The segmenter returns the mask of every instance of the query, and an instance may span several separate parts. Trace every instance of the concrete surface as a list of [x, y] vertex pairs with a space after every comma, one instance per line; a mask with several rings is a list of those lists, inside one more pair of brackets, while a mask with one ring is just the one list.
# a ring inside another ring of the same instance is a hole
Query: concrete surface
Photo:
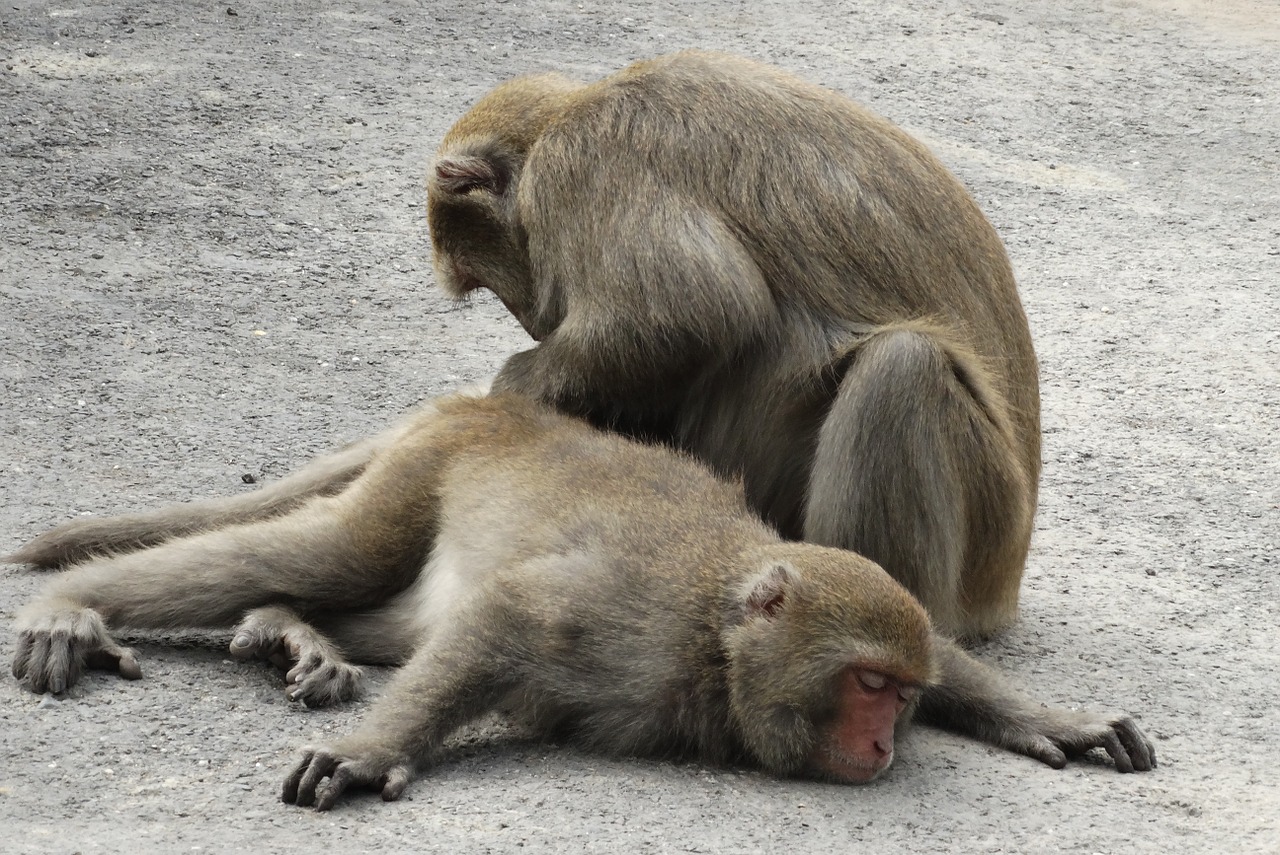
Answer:
[[[241, 477], [272, 478], [342, 441], [368, 433], [419, 399], [487, 376], [526, 339], [493, 300], [452, 306], [432, 289], [423, 211], [423, 168], [440, 135], [479, 93], [512, 74], [549, 68], [593, 78], [635, 59], [690, 45], [727, 49], [775, 62], [861, 100], [919, 135], [965, 180], [1006, 240], [1020, 280], [1043, 368], [1046, 469], [1020, 624], [981, 651], [1049, 703], [1131, 710], [1159, 743], [1160, 769], [1124, 777], [1098, 761], [1056, 770], [934, 731], [912, 732], [891, 775], [869, 788], [838, 788], [693, 765], [602, 759], [486, 726], [459, 743], [458, 761], [417, 782], [399, 804], [354, 798], [326, 816], [281, 805], [278, 785], [297, 745], [353, 727], [365, 704], [314, 713], [289, 705], [274, 672], [230, 662], [219, 640], [188, 636], [140, 642], [144, 681], [94, 674], [65, 700], [36, 697], [0, 678], [0, 850], [19, 853], [232, 851], [663, 852], [1280, 852], [1280, 693], [1276, 556], [1280, 493], [1280, 8], [1271, 0], [1069, 0], [1033, 3], [890, 0], [875, 2], [396, 2], [3, 2], [0, 19], [0, 552], [75, 514], [117, 512], [245, 488]], [[41, 574], [11, 566], [0, 581], [0, 661], [12, 656], [12, 614], [43, 584]]]

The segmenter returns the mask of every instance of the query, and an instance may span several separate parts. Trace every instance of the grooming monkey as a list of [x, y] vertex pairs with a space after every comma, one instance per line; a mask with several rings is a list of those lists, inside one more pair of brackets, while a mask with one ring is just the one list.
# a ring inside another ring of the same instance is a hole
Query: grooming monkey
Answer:
[[438, 282], [455, 297], [483, 287], [496, 294], [538, 345], [507, 360], [493, 388], [523, 393], [606, 427], [687, 450], [724, 477], [742, 478], [750, 505], [787, 538], [853, 550], [879, 563], [926, 606], [938, 631], [962, 639], [986, 636], [1014, 620], [1041, 470], [1037, 363], [1008, 259], [995, 232], [963, 187], [923, 146], [892, 125], [839, 95], [767, 66], [727, 55], [685, 52], [641, 62], [586, 86], [552, 74], [516, 79], [484, 96], [445, 136], [428, 179], [429, 220]]
[[82, 561], [51, 581], [44, 595], [21, 612], [13, 673], [34, 691], [65, 690], [87, 667], [114, 668], [127, 678], [141, 676], [135, 656], [109, 635], [109, 628], [231, 627], [233, 654], [273, 658], [289, 667], [289, 696], [320, 704], [349, 696], [357, 662], [404, 664], [358, 731], [332, 745], [307, 748], [284, 783], [283, 800], [327, 810], [352, 785], [370, 787], [395, 800], [415, 774], [438, 762], [445, 737], [485, 712], [502, 709], [544, 734], [568, 735], [592, 750], [750, 764], [777, 775], [803, 775], [844, 782], [869, 782], [892, 763], [896, 726], [912, 715], [1061, 767], [1069, 756], [1103, 747], [1122, 772], [1154, 768], [1155, 750], [1130, 718], [1045, 709], [1020, 697], [993, 672], [932, 631], [925, 609], [878, 566], [852, 552], [783, 540], [748, 510], [744, 494], [690, 458], [602, 431], [518, 395], [445, 398], [379, 436], [327, 458], [255, 493], [124, 517], [74, 521], [37, 538], [5, 560], [51, 567]]

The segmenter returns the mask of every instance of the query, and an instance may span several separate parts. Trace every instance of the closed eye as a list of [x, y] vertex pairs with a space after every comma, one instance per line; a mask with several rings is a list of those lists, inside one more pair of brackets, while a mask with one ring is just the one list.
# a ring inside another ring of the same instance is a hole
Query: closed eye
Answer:
[[868, 689], [876, 691], [883, 689], [888, 683], [888, 677], [878, 672], [866, 670], [857, 671], [857, 677], [860, 683]]

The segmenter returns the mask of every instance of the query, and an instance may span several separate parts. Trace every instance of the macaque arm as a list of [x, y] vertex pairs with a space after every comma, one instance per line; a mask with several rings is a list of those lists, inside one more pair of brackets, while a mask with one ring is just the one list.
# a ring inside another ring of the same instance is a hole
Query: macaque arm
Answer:
[[40, 535], [0, 561], [4, 563], [29, 564], [44, 568], [58, 568], [81, 561], [95, 554], [116, 553], [141, 549], [178, 537], [238, 524], [260, 521], [285, 514], [317, 496], [337, 494], [360, 475], [377, 452], [388, 447], [404, 434], [406, 426], [420, 416], [416, 413], [380, 434], [351, 444], [338, 451], [315, 460], [290, 476], [249, 493], [176, 505], [152, 512], [73, 520]]
[[282, 786], [282, 801], [322, 811], [330, 810], [345, 790], [354, 785], [378, 791], [385, 802], [398, 799], [414, 776], [433, 764], [445, 739], [457, 729], [494, 708], [515, 683], [509, 656], [503, 656], [497, 626], [503, 622], [489, 615], [455, 616], [399, 671], [358, 731], [330, 745], [305, 747]]
[[1068, 758], [1079, 756], [1095, 748], [1104, 748], [1120, 772], [1147, 771], [1156, 767], [1155, 747], [1129, 716], [1051, 709], [1034, 703], [1009, 686], [993, 669], [973, 658], [950, 641], [938, 637], [934, 640], [940, 673], [938, 683], [924, 691], [917, 712], [917, 719], [1037, 759], [1055, 768], [1065, 767]]
[[[768, 287], [755, 259], [723, 220], [645, 174], [626, 176], [634, 185], [630, 194], [601, 193], [593, 175], [610, 164], [583, 175], [580, 164], [565, 161], [555, 169], [545, 168], [530, 185], [526, 206], [531, 267], [539, 302], [531, 328], [548, 327], [538, 347], [512, 357], [495, 379], [495, 389], [515, 391], [558, 405], [590, 402], [592, 394], [605, 389], [612, 400], [632, 398], [651, 406], [670, 397], [672, 384], [718, 360], [731, 361], [762, 334], [777, 313]], [[561, 226], [568, 211], [579, 215], [571, 229]], [[538, 169], [548, 158], [544, 157], [529, 170]]]

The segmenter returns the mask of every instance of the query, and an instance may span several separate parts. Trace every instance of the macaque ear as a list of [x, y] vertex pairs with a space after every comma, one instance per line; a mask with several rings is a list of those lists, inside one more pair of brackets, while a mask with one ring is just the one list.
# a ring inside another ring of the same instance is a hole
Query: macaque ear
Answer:
[[445, 192], [462, 195], [478, 189], [498, 195], [505, 191], [507, 183], [506, 175], [491, 161], [479, 156], [450, 156], [439, 159], [435, 166], [435, 176], [437, 185]]
[[745, 618], [761, 617], [770, 620], [776, 617], [785, 604], [799, 578], [797, 571], [790, 564], [783, 562], [770, 562], [758, 576], [749, 584], [743, 605]]

